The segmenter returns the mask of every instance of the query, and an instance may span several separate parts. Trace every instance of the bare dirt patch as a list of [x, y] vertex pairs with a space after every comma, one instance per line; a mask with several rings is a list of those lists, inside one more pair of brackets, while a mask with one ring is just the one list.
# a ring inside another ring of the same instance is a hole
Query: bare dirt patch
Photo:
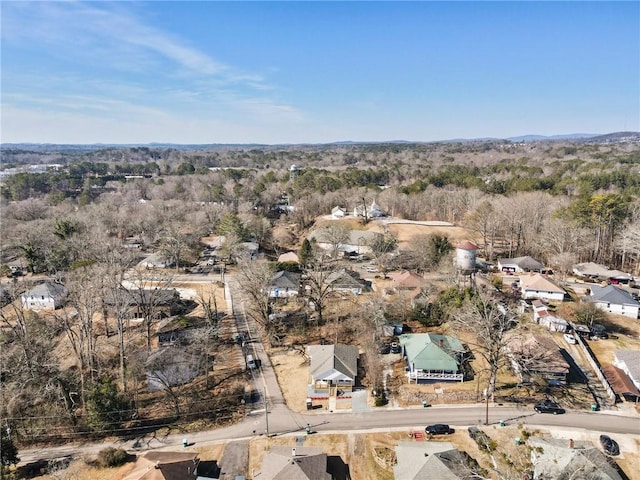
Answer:
[[305, 356], [301, 355], [299, 351], [283, 347], [283, 348], [272, 349], [269, 353], [271, 361], [286, 403], [294, 411], [301, 412], [306, 409], [306, 387], [308, 383], [309, 376], [308, 369], [309, 365]]

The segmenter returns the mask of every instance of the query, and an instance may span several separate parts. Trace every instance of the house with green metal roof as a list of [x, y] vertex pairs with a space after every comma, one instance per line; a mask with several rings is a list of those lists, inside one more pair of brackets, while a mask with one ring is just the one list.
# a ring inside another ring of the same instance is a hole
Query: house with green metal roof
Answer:
[[399, 342], [401, 346], [409, 368], [407, 374], [409, 382], [422, 383], [430, 381], [463, 381], [464, 377], [462, 369], [462, 364], [465, 354], [465, 348], [458, 339], [450, 336], [429, 333], [409, 334], [400, 335]]

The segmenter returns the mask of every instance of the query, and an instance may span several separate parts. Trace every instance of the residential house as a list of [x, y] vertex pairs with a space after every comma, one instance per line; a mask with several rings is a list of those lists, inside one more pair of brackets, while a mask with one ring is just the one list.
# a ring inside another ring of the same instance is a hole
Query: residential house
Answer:
[[613, 364], [624, 372], [638, 389], [640, 389], [640, 351], [636, 350], [614, 350], [614, 359]]
[[302, 446], [290, 447], [273, 445], [269, 450], [264, 457], [261, 471], [252, 477], [264, 480], [331, 480], [335, 477], [328, 471], [328, 467], [327, 456], [320, 447], [306, 447]]
[[[199, 335], [206, 335], [210, 325], [206, 319], [198, 317], [191, 317], [175, 316], [161, 320], [158, 324], [156, 332], [159, 346], [165, 346], [172, 345], [176, 343], [184, 344], [188, 343], [195, 337]], [[224, 313], [218, 312], [216, 319], [224, 318]]]
[[296, 296], [299, 294], [300, 286], [301, 274], [287, 271], [278, 271], [273, 276], [268, 286], [270, 298], [288, 298]]
[[358, 347], [354, 346], [339, 344], [333, 345], [311, 345], [307, 346], [307, 353], [310, 359], [310, 365], [309, 369], [311, 384], [315, 392], [327, 393], [331, 396], [337, 395], [338, 391], [352, 391], [357, 382], [357, 367], [359, 354]]
[[133, 319], [138, 318], [143, 318], [148, 314], [156, 319], [170, 316], [174, 314], [174, 310], [180, 300], [179, 292], [173, 288], [139, 289], [127, 289], [123, 287], [118, 291], [107, 294], [104, 298], [105, 305], [110, 309], [120, 308], [125, 315], [125, 318]]
[[358, 217], [378, 218], [384, 216], [384, 213], [380, 207], [376, 204], [375, 199], [369, 207], [364, 204], [359, 205], [354, 208], [353, 215]]
[[540, 272], [543, 267], [542, 263], [529, 256], [523, 256], [521, 257], [501, 259], [498, 262], [498, 270], [508, 273], [529, 272]]
[[640, 308], [640, 303], [634, 299], [629, 292], [615, 285], [608, 285], [604, 287], [594, 284], [591, 288], [591, 293], [588, 300], [604, 311], [625, 316], [636, 319], [639, 318]]
[[398, 291], [408, 291], [412, 292], [416, 290], [416, 289], [420, 290], [424, 286], [425, 282], [424, 278], [416, 273], [406, 270], [401, 272], [392, 272], [388, 275], [392, 280], [393, 288]]
[[241, 242], [239, 245], [239, 250], [248, 256], [250, 260], [256, 260], [258, 257], [259, 249], [259, 245], [257, 242], [253, 242], [249, 241], [250, 242]]
[[591, 262], [579, 264], [573, 266], [572, 270], [575, 275], [604, 281], [614, 284], [624, 283], [625, 284], [629, 283], [633, 278], [632, 276], [624, 272], [617, 270], [611, 270], [605, 266]]
[[298, 255], [295, 252], [291, 251], [286, 253], [282, 254], [278, 257], [278, 263], [294, 263], [298, 264], [300, 263]]
[[520, 275], [520, 287], [522, 299], [540, 299], [548, 301], [562, 301], [566, 295], [566, 291], [547, 276], [537, 273], [530, 273], [528, 274]]
[[44, 282], [23, 293], [21, 296], [22, 305], [24, 309], [37, 311], [50, 309], [53, 310], [63, 305], [64, 301], [68, 294], [68, 290], [61, 284], [49, 282]]
[[358, 295], [367, 290], [368, 286], [366, 282], [360, 278], [358, 274], [351, 270], [343, 269], [332, 273], [327, 276], [326, 282], [330, 287], [332, 292], [351, 293], [354, 295]]
[[339, 206], [336, 206], [332, 209], [331, 214], [332, 218], [336, 219], [343, 218], [347, 214], [346, 210]]
[[396, 464], [393, 468], [395, 480], [429, 480], [433, 479], [444, 480], [458, 480], [470, 478], [472, 467], [477, 466], [477, 462], [469, 457], [466, 453], [456, 449], [451, 442], [420, 442], [400, 441], [396, 447]]
[[[380, 233], [360, 230], [351, 230], [348, 237], [338, 247], [338, 252], [343, 255], [348, 255], [371, 254], [371, 249], [368, 244]], [[328, 241], [324, 229], [319, 229], [310, 233], [307, 237], [309, 241], [315, 240], [318, 247], [326, 251], [330, 251], [335, 247]]]
[[608, 267], [592, 262], [588, 262], [586, 263], [577, 264], [572, 267], [572, 271], [574, 275], [581, 277], [586, 277], [595, 279], [600, 278], [606, 278], [609, 271]]
[[550, 331], [563, 333], [569, 330], [569, 323], [565, 320], [552, 314], [548, 309], [546, 305], [539, 300], [536, 300], [532, 302], [534, 322], [545, 327]]
[[409, 370], [407, 374], [409, 382], [413, 381], [417, 383], [432, 381], [464, 381], [462, 366], [466, 352], [464, 347], [459, 340], [451, 336], [428, 333], [421, 334], [404, 334], [399, 336], [399, 342], [403, 349]]
[[531, 437], [526, 441], [531, 448], [531, 461], [533, 469], [533, 480], [587, 479], [592, 480], [619, 480], [623, 478], [615, 467], [604, 454], [590, 442], [583, 441], [548, 438]]
[[148, 256], [144, 259], [138, 264], [141, 267], [148, 269], [166, 268], [169, 267], [171, 262], [167, 259], [165, 254], [161, 252], [157, 252]]
[[532, 382], [536, 376], [540, 376], [551, 386], [565, 385], [570, 368], [554, 341], [547, 336], [532, 334], [513, 334], [508, 337], [505, 349], [514, 370], [519, 377], [521, 382]]
[[198, 457], [199, 454], [194, 452], [178, 452], [148, 451], [143, 455], [138, 457], [132, 469], [122, 480], [194, 480], [205, 477], [198, 476], [197, 471], [200, 461]]
[[149, 391], [154, 391], [163, 390], [175, 386], [182, 385], [191, 381], [198, 375], [198, 363], [196, 358], [183, 349], [172, 347], [165, 347], [157, 350], [148, 357], [146, 363], [146, 371], [147, 383]]

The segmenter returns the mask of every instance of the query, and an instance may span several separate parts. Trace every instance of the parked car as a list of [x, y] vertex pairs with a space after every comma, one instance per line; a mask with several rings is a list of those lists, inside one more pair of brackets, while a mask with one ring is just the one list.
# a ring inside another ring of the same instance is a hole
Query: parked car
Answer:
[[378, 353], [381, 354], [389, 354], [391, 350], [391, 347], [389, 343], [385, 343], [378, 345]]
[[401, 353], [401, 348], [399, 344], [395, 342], [392, 342], [390, 346], [390, 352], [396, 354]]
[[577, 343], [576, 339], [573, 334], [569, 333], [565, 333], [563, 336], [566, 342], [570, 344], [575, 344]]
[[539, 402], [534, 406], [534, 410], [538, 413], [551, 413], [555, 415], [557, 414], [561, 414], [565, 413], [565, 410], [557, 405], [556, 403], [549, 400], [546, 400]]
[[609, 338], [609, 336], [606, 331], [606, 327], [600, 324], [594, 324], [591, 326], [590, 333], [590, 337], [592, 340], [605, 339]]
[[450, 426], [446, 424], [435, 424], [429, 425], [424, 429], [427, 434], [436, 435], [448, 434], [452, 434], [456, 431], [454, 429], [450, 428]]
[[372, 266], [368, 266], [367, 268], [366, 266], [366, 272], [373, 273], [378, 273], [378, 268]]
[[600, 442], [604, 450], [607, 454], [612, 456], [619, 455], [620, 452], [618, 443], [607, 435], [600, 435]]

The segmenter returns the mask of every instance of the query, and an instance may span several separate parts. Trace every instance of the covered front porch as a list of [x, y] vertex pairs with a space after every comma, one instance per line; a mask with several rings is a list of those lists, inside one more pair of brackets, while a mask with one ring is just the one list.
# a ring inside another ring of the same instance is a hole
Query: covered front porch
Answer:
[[407, 372], [408, 383], [422, 383], [432, 381], [456, 381], [463, 382], [464, 378], [464, 374], [455, 372], [440, 370], [436, 371], [432, 370], [428, 370], [412, 369]]

